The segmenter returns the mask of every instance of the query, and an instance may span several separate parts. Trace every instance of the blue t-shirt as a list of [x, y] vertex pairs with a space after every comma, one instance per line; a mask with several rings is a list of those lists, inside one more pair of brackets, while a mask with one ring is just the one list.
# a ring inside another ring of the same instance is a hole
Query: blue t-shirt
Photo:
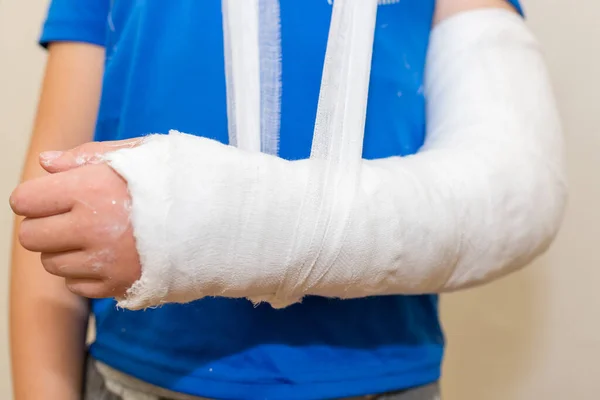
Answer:
[[[437, 297], [433, 295], [415, 296], [384, 296], [342, 301], [314, 296], [283, 310], [273, 310], [268, 304], [255, 307], [246, 300], [209, 298], [182, 305], [171, 304], [158, 308], [135, 312], [117, 309], [113, 299], [92, 301], [98, 335], [90, 350], [93, 356], [108, 365], [143, 380], [171, 390], [206, 397], [230, 399], [322, 399], [378, 393], [417, 386], [439, 379], [444, 341], [438, 320]], [[74, 41], [91, 43], [107, 47], [103, 89], [95, 140], [118, 140], [175, 129], [223, 141], [228, 141], [220, 0], [53, 0], [40, 42]], [[378, 158], [415, 153], [423, 143], [425, 131], [425, 105], [423, 93], [423, 73], [435, 0], [403, 0], [396, 4], [381, 6], [377, 19], [364, 148], [364, 158]], [[283, 83], [280, 157], [300, 160], [309, 156], [332, 5], [326, 0], [287, 1], [281, 3], [282, 25]]]

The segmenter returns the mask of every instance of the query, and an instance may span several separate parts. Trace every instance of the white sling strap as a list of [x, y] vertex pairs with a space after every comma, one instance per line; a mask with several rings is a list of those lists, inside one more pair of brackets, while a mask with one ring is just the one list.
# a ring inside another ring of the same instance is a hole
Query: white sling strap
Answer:
[[[304, 233], [307, 237], [295, 237], [292, 251], [290, 255], [288, 272], [277, 294], [288, 293], [288, 298], [278, 297], [276, 301], [283, 306], [300, 299], [306, 291], [326, 274], [338, 254], [338, 248], [345, 234], [346, 226], [354, 200], [361, 163], [373, 40], [377, 6], [377, 0], [337, 0], [334, 5], [326, 54], [311, 152], [310, 179], [299, 216], [296, 235]], [[340, 218], [329, 218], [335, 212]]]
[[[284, 305], [302, 297], [303, 293], [323, 275], [336, 257], [336, 244], [341, 243], [349, 213], [352, 206], [361, 163], [373, 42], [378, 0], [336, 0], [334, 4], [323, 72], [311, 153], [310, 179], [298, 217], [295, 237], [291, 238], [293, 245], [288, 260], [290, 267], [277, 293], [293, 293], [276, 301]], [[279, 134], [280, 57], [278, 0], [223, 0], [224, 30], [228, 95], [228, 114], [231, 143], [246, 150], [257, 151], [262, 141], [262, 151], [273, 150]], [[333, 211], [344, 217], [336, 219], [336, 226], [332, 226], [330, 216]], [[305, 287], [296, 287], [296, 282], [305, 282]], [[307, 237], [299, 237], [305, 232]]]
[[224, 44], [227, 96], [229, 139], [230, 144], [249, 151], [261, 151], [265, 153], [276, 155], [278, 150], [278, 144], [280, 120], [281, 70], [280, 18], [278, 0], [222, 0]]
[[[311, 156], [309, 160], [287, 161], [272, 155], [242, 150], [208, 139], [180, 133], [147, 136], [141, 145], [103, 155], [112, 168], [127, 181], [132, 202], [131, 221], [143, 274], [118, 305], [134, 310], [169, 303], [184, 303], [207, 297], [248, 298], [255, 302], [266, 301], [279, 308], [295, 303], [306, 295], [348, 299], [376, 295], [411, 295], [452, 291], [488, 282], [525, 266], [548, 249], [560, 227], [567, 198], [562, 133], [555, 99], [538, 43], [520, 17], [506, 10], [478, 10], [454, 17], [434, 28], [427, 57], [426, 85], [428, 126], [426, 142], [414, 157], [361, 160], [376, 6], [375, 0], [335, 0]], [[256, 51], [252, 57], [241, 57], [251, 74], [233, 64], [235, 101], [232, 116], [251, 121], [234, 120], [239, 143], [257, 149], [262, 143], [264, 94], [269, 92], [261, 80], [264, 51]], [[240, 24], [248, 24], [258, 38], [236, 37], [261, 46], [260, 25], [240, 18]], [[261, 16], [260, 2], [248, 12]], [[244, 141], [244, 132], [254, 132], [254, 140]], [[235, 87], [247, 77], [255, 83]], [[240, 62], [239, 49], [231, 52]], [[239, 105], [246, 107], [243, 113], [234, 108]]]

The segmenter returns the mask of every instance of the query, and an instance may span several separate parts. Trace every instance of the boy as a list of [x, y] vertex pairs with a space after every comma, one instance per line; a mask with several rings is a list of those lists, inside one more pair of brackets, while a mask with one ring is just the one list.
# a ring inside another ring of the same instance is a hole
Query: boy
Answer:
[[[42, 272], [35, 255], [15, 246], [12, 282], [12, 332], [14, 380], [17, 399], [54, 398], [79, 399], [86, 355], [84, 341], [88, 303], [63, 288], [63, 277], [71, 292], [90, 298], [98, 335], [90, 350], [84, 398], [243, 398], [306, 399], [343, 398], [374, 395], [393, 399], [437, 399], [443, 339], [437, 316], [437, 298], [433, 295], [374, 296], [342, 300], [311, 296], [280, 311], [264, 304], [255, 307], [247, 300], [216, 297], [140, 311], [118, 310], [112, 297], [122, 298], [141, 274], [138, 254], [118, 249], [135, 247], [131, 226], [119, 228], [111, 249], [127, 256], [108, 278], [99, 280], [95, 265], [113, 262], [103, 248], [81, 265], [64, 261], [76, 250], [65, 243], [78, 235], [96, 245], [109, 236], [106, 232], [78, 231], [68, 220], [62, 235], [45, 235], [53, 229], [38, 224], [48, 204], [26, 205], [35, 190], [22, 189], [12, 200], [15, 211], [28, 217], [20, 230], [20, 240], [29, 250], [41, 252], [43, 266], [59, 279]], [[54, 0], [41, 41], [50, 48], [47, 73], [24, 179], [28, 180], [43, 174], [35, 162], [40, 151], [72, 148], [89, 141], [123, 140], [174, 128], [227, 143], [227, 123], [219, 1], [93, 2]], [[480, 8], [501, 8], [513, 13], [518, 4], [496, 0], [432, 1], [413, 0], [382, 6], [378, 15], [364, 152], [365, 160], [415, 153], [423, 143], [425, 131], [424, 66], [431, 27], [460, 12]], [[308, 158], [331, 7], [324, 1], [282, 3], [283, 86], [280, 157], [291, 160]], [[45, 153], [41, 161], [53, 175], [40, 184], [52, 204], [58, 204], [67, 178], [80, 184], [75, 199], [82, 205], [90, 194], [111, 201], [85, 218], [127, 212], [128, 205], [116, 211], [109, 206], [128, 202], [125, 183], [103, 166], [92, 165], [76, 170], [52, 162], [77, 164], [77, 156], [92, 157], [93, 153]], [[139, 143], [126, 141], [96, 147], [101, 154], [108, 151], [106, 146], [130, 147]], [[120, 187], [119, 191], [103, 191], [108, 187]]]

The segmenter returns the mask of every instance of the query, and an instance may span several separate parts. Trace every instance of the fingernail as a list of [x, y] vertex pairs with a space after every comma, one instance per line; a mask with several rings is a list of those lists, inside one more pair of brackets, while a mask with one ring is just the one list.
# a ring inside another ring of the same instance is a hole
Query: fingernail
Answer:
[[61, 151], [45, 151], [47, 152], [43, 152], [40, 154], [40, 158], [45, 162], [51, 162], [57, 159], [62, 156], [65, 153]]

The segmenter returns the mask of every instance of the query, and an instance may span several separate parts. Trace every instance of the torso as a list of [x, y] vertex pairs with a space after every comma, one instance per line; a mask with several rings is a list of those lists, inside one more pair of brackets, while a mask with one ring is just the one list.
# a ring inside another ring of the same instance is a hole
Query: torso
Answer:
[[[169, 305], [141, 312], [117, 310], [113, 300], [92, 301], [97, 323], [97, 338], [90, 351], [97, 359], [121, 371], [173, 391], [214, 398], [321, 399], [398, 390], [438, 380], [444, 341], [438, 321], [436, 296], [388, 296], [344, 301], [313, 297], [281, 311], [264, 304], [257, 307], [245, 300], [205, 299], [184, 305]], [[115, 140], [175, 129], [227, 142], [227, 125], [220, 0], [115, 0], [110, 15], [105, 82], [96, 136], [97, 140]], [[423, 142], [425, 131], [425, 102], [422, 88], [425, 59], [434, 6], [434, 0], [402, 0], [397, 4], [380, 7], [376, 31], [364, 150], [364, 158], [378, 158], [415, 153]], [[327, 0], [282, 1], [283, 88], [280, 157], [299, 160], [309, 156], [331, 10]]]

